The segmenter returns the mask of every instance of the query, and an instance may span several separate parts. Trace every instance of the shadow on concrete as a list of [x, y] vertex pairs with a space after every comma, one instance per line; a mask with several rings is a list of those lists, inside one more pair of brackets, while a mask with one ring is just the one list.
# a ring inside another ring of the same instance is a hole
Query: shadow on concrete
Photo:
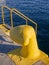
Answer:
[[0, 36], [0, 40], [6, 41], [1, 35]]
[[12, 41], [8, 41], [3, 38], [3, 36], [0, 36], [0, 41], [11, 43], [14, 43]]
[[20, 47], [21, 46], [12, 45], [4, 44], [0, 44], [0, 53], [7, 53], [15, 49]]

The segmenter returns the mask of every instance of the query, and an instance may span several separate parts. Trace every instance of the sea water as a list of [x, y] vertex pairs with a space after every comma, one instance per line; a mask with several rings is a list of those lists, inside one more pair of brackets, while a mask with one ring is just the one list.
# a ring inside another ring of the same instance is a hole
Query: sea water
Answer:
[[[0, 0], [1, 1], [3, 2], [0, 2], [0, 4], [0, 6], [3, 5], [1, 6], [6, 5], [11, 8], [16, 8], [17, 9], [24, 14], [30, 18], [38, 24], [38, 28], [37, 37], [38, 45], [40, 49], [48, 54], [49, 54], [49, 0], [2, 0], [4, 1]], [[24, 21], [14, 14], [13, 13], [14, 18], [13, 16], [14, 24], [15, 25], [25, 24], [25, 21]], [[10, 25], [9, 21], [10, 23], [9, 13], [10, 12], [6, 10], [5, 16], [6, 20], [5, 18], [6, 23], [9, 23]], [[0, 11], [0, 23], [2, 21], [1, 14], [1, 8]], [[1, 4], [1, 3], [5, 3], [3, 4]], [[32, 24], [32, 23], [31, 22], [31, 24]]]

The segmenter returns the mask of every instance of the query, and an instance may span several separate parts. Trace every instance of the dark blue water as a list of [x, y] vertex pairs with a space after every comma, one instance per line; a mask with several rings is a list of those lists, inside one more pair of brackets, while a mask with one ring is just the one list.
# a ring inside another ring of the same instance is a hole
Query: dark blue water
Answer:
[[[42, 51], [46, 52], [49, 55], [49, 0], [5, 0], [6, 1], [6, 5], [9, 6], [10, 8], [15, 8], [19, 10], [21, 12], [36, 22], [38, 24], [38, 33], [37, 34], [38, 45], [39, 45], [39, 47]], [[13, 19], [14, 19], [15, 22], [14, 24], [19, 25], [19, 24], [25, 24], [24, 21], [22, 21], [22, 19], [19, 19], [20, 18], [13, 14], [14, 17]], [[6, 10], [5, 17], [7, 21], [10, 21], [9, 15], [8, 12]], [[1, 16], [0, 16], [0, 20], [3, 20], [1, 19]], [[0, 13], [0, 15], [2, 14]], [[19, 22], [19, 21], [21, 21]], [[20, 22], [22, 22], [20, 23]], [[9, 18], [9, 19], [8, 19]]]

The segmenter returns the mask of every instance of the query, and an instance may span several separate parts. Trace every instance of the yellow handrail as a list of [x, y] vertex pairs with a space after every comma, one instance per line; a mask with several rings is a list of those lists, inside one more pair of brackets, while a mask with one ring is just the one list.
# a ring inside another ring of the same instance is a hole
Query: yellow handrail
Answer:
[[29, 21], [36, 25], [35, 30], [36, 28], [36, 34], [37, 32], [37, 23], [32, 20], [20, 12], [16, 9], [14, 8], [10, 8], [7, 6], [2, 6], [2, 16], [3, 24], [5, 24], [4, 19], [4, 8], [8, 9], [10, 12], [10, 18], [11, 22], [10, 20], [12, 28], [13, 26], [13, 20], [12, 16], [13, 18], [12, 13], [13, 15], [12, 11], [13, 12], [25, 20], [26, 20], [26, 24], [28, 24], [28, 20]]
[[5, 24], [4, 19], [4, 8], [8, 9], [10, 11], [10, 15], [11, 25], [13, 28], [12, 17], [12, 11], [11, 13], [12, 9], [6, 6], [2, 6], [2, 18], [3, 24]]
[[5, 24], [4, 19], [4, 14], [3, 5], [2, 8], [2, 18], [3, 24]]
[[6, 8], [6, 9], [10, 10], [12, 9], [7, 6], [2, 6], [2, 8]]
[[35, 30], [36, 28], [36, 34], [37, 32], [37, 23], [33, 21], [29, 18], [20, 12], [14, 8], [12, 8], [12, 12], [13, 12], [19, 16], [26, 20], [26, 25], [28, 22], [29, 21], [36, 25]]
[[12, 10], [10, 10], [10, 11], [11, 23], [12, 29], [14, 25], [13, 24], [13, 19], [12, 14]]

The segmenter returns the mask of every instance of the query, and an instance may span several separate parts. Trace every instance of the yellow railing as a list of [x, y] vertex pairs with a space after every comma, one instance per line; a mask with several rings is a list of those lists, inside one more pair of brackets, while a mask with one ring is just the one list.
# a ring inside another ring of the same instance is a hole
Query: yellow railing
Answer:
[[11, 25], [13, 28], [12, 17], [12, 11], [11, 13], [12, 9], [6, 6], [2, 6], [2, 18], [3, 24], [5, 24], [4, 17], [4, 8], [8, 9], [10, 11], [10, 15]]
[[29, 18], [20, 12], [16, 9], [14, 8], [10, 8], [6, 6], [2, 6], [2, 18], [3, 24], [5, 24], [4, 19], [4, 8], [8, 9], [10, 12], [10, 17], [11, 23], [11, 27], [13, 27], [13, 22], [12, 13], [14, 13], [19, 16], [25, 20], [26, 20], [26, 24], [28, 24], [28, 21], [33, 22], [31, 23], [35, 24], [36, 34], [37, 32], [37, 23], [33, 21]]

